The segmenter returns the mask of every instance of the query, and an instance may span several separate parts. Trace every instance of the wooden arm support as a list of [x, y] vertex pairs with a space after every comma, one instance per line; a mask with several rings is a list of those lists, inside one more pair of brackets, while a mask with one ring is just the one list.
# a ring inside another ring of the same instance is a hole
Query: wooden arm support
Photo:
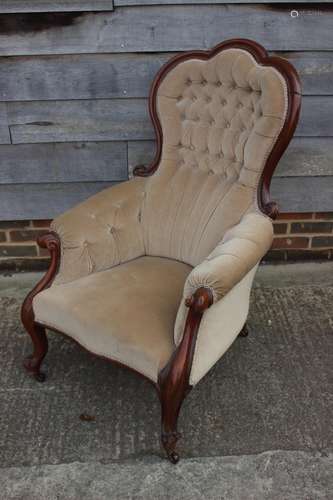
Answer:
[[162, 433], [161, 440], [169, 459], [173, 463], [177, 463], [179, 459], [178, 455], [175, 451], [176, 443], [180, 436], [177, 431], [177, 420], [181, 405], [191, 388], [189, 381], [197, 336], [198, 331], [203, 313], [213, 304], [213, 296], [212, 292], [209, 288], [201, 287], [189, 298], [185, 302], [186, 306], [189, 307], [182, 340], [174, 352], [167, 365], [160, 371], [158, 379], [158, 384], [162, 410]]
[[49, 232], [39, 237], [36, 241], [41, 248], [46, 248], [50, 251], [51, 260], [49, 268], [46, 273], [42, 278], [26, 297], [22, 305], [21, 312], [21, 320], [33, 343], [34, 349], [33, 353], [25, 359], [24, 366], [28, 372], [41, 382], [45, 381], [45, 376], [40, 370], [41, 364], [47, 352], [48, 346], [47, 338], [45, 332], [45, 328], [35, 323], [35, 318], [33, 308], [33, 298], [39, 293], [50, 286], [57, 272], [60, 260], [60, 251], [61, 247], [60, 240], [57, 234], [53, 232]]

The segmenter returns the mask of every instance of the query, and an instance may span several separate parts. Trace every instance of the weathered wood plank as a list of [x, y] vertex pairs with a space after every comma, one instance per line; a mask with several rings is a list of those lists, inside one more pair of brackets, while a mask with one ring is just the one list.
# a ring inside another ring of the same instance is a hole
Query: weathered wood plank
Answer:
[[147, 97], [152, 80], [163, 63], [167, 61], [172, 54], [83, 54], [79, 55], [0, 57], [0, 100], [7, 101], [81, 99], [97, 99], [125, 97]]
[[9, 127], [8, 128], [7, 109], [6, 104], [2, 103], [0, 103], [0, 144], [9, 144], [11, 143]]
[[96, 141], [142, 139], [149, 139], [154, 137], [152, 126], [148, 114], [146, 100], [134, 99], [123, 100], [119, 100], [71, 101], [15, 102], [7, 103], [8, 109], [8, 117], [13, 143], [59, 142], [78, 141]]
[[52, 218], [80, 202], [99, 191], [113, 184], [114, 183], [101, 182], [99, 183], [64, 183], [38, 184], [28, 184], [0, 185], [0, 220], [42, 219], [47, 218]]
[[300, 118], [298, 126], [296, 130], [296, 136], [333, 136], [333, 96], [322, 97], [320, 96], [305, 96], [302, 100], [302, 104]]
[[320, 138], [312, 137], [296, 137], [291, 142], [287, 150], [280, 161], [275, 174], [276, 177], [301, 176], [333, 176], [333, 137], [327, 137]]
[[127, 161], [127, 146], [125, 142], [89, 142], [87, 143], [65, 143], [43, 144], [25, 144], [0, 146], [0, 184], [23, 183], [38, 183], [71, 182], [79, 181], [84, 182], [111, 181], [119, 181], [128, 178]]
[[[255, 4], [267, 3], [267, 0], [225, 0], [114, 0], [114, 6], [117, 7], [131, 6], [156, 5], [161, 5], [162, 3], [165, 5], [193, 5], [198, 4], [202, 5], [217, 4], [236, 4], [257, 3]], [[307, 0], [311, 4], [330, 2], [332, 0]], [[271, 0], [270, 3], [290, 3], [290, 0]], [[303, 0], [294, 0], [293, 4], [296, 3], [308, 3]]]
[[1, 0], [0, 7], [0, 13], [29, 13], [44, 12], [89, 11], [113, 11], [113, 0]]
[[[24, 143], [90, 141], [135, 140], [154, 139], [154, 134], [147, 108], [147, 101], [143, 99], [113, 99], [109, 100], [98, 100], [11, 102], [7, 103], [7, 114], [13, 144]], [[333, 136], [333, 96], [308, 96], [303, 99], [302, 111], [299, 125], [296, 131], [296, 136]]]
[[278, 202], [280, 211], [287, 212], [312, 212], [333, 211], [333, 176], [329, 177], [316, 177], [274, 178], [272, 184], [272, 198]]
[[[0, 57], [0, 101], [83, 99], [92, 99], [130, 97], [147, 97], [152, 80], [162, 64], [172, 56], [171, 52], [161, 54], [93, 54], [46, 56]], [[284, 52], [278, 54], [287, 58], [298, 68], [302, 82], [304, 94], [325, 95], [332, 95], [333, 69], [333, 52], [298, 52], [294, 53]]]
[[[316, 176], [333, 176], [333, 138], [326, 137], [322, 138], [314, 138], [316, 137], [306, 138], [296, 137], [291, 142], [287, 150], [280, 161], [275, 173], [273, 177], [293, 177]], [[155, 153], [155, 141], [132, 141], [128, 143], [128, 164], [129, 172], [132, 173], [134, 167], [139, 164], [149, 164], [153, 158]]]
[[286, 4], [262, 4], [260, 5], [175, 5], [127, 7], [117, 8], [114, 12], [84, 13], [39, 14], [38, 19], [33, 19], [21, 14], [9, 16], [5, 14], [0, 15], [0, 55], [55, 54], [68, 53], [145, 52], [177, 51], [198, 48], [209, 48], [224, 39], [242, 36], [255, 39], [269, 50], [331, 50], [333, 46], [332, 28], [333, 16], [333, 4], [321, 4], [314, 16], [308, 13], [313, 11], [313, 6], [302, 6], [302, 14], [295, 18], [290, 16], [290, 6]]
[[332, 95], [333, 91], [333, 52], [286, 52], [274, 53], [289, 60], [296, 68], [300, 77], [302, 85], [302, 91], [303, 95]]
[[[10, 220], [52, 218], [113, 183], [53, 183], [51, 184], [30, 184], [0, 185], [0, 220]], [[294, 178], [274, 178], [272, 190], [274, 198], [279, 202], [281, 211], [333, 211], [333, 177], [298, 177]]]

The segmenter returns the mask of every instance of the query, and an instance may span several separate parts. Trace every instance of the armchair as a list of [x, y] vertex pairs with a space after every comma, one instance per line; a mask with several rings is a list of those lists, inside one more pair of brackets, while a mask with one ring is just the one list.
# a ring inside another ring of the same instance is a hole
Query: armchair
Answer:
[[51, 263], [46, 275], [27, 296], [22, 306], [22, 323], [33, 341], [34, 351], [25, 361], [25, 369], [39, 381], [44, 381], [41, 365], [47, 351], [46, 328], [64, 333], [94, 354], [128, 367], [151, 381], [160, 396], [162, 417], [161, 441], [171, 462], [177, 463], [177, 419], [184, 398], [220, 358], [239, 335], [245, 335], [251, 285], [259, 262], [271, 245], [273, 233], [271, 219], [277, 215], [277, 205], [270, 200], [269, 188], [274, 169], [293, 135], [299, 115], [301, 97], [299, 79], [293, 67], [281, 58], [268, 56], [264, 48], [252, 41], [239, 39], [223, 42], [211, 50], [187, 52], [173, 58], [158, 72], [150, 91], [149, 110], [156, 134], [157, 152], [152, 165], [135, 167], [133, 179], [101, 192], [55, 219], [49, 233], [39, 238], [38, 243], [50, 251]]

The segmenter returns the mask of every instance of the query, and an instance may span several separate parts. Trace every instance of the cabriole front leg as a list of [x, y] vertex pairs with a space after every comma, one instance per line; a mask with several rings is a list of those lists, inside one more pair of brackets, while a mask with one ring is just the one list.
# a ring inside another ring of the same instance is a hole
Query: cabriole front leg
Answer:
[[48, 343], [45, 328], [41, 325], [35, 322], [35, 318], [33, 308], [33, 298], [39, 293], [50, 286], [57, 272], [60, 258], [60, 241], [56, 233], [50, 232], [38, 238], [37, 243], [42, 248], [46, 248], [50, 251], [51, 259], [50, 266], [44, 277], [40, 281], [27, 296], [22, 304], [21, 313], [21, 320], [25, 329], [31, 338], [33, 345], [33, 353], [24, 360], [24, 366], [28, 373], [32, 375], [37, 381], [42, 382], [45, 380], [45, 374], [40, 371], [42, 362], [46, 355], [48, 350]]
[[191, 389], [189, 381], [197, 335], [201, 319], [204, 312], [213, 302], [213, 296], [211, 290], [207, 288], [201, 287], [188, 299], [184, 303], [189, 307], [182, 340], [168, 363], [160, 372], [158, 382], [161, 404], [161, 441], [169, 459], [172, 463], [176, 464], [179, 459], [179, 455], [176, 451], [177, 440], [181, 437], [177, 430], [177, 423], [180, 410], [183, 402], [186, 396]]
[[42, 362], [46, 355], [48, 350], [48, 344], [47, 337], [45, 332], [45, 328], [33, 322], [29, 324], [24, 324], [25, 328], [27, 332], [30, 336], [32, 340], [33, 344], [33, 353], [26, 358], [23, 363], [26, 370], [30, 374], [39, 382], [44, 382], [46, 377], [44, 373], [40, 371], [41, 366]]

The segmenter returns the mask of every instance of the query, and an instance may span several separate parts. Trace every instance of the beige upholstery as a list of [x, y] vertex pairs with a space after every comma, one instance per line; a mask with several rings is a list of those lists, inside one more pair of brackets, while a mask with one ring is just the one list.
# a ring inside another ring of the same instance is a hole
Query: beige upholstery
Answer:
[[[203, 262], [194, 268], [187, 278], [184, 288], [183, 299], [179, 309], [175, 326], [175, 340], [177, 345], [181, 339], [186, 319], [187, 309], [184, 302], [186, 298], [191, 296], [197, 289], [203, 286], [211, 289], [213, 293], [214, 302], [220, 301], [230, 290], [246, 276], [251, 269], [255, 267], [262, 257], [267, 251], [271, 245], [273, 234], [272, 223], [268, 218], [258, 213], [251, 213], [244, 216], [239, 224], [227, 231], [223, 239]], [[219, 323], [219, 318], [215, 317], [217, 323]]]
[[228, 48], [209, 60], [192, 59], [178, 64], [166, 74], [157, 91], [157, 109], [163, 132], [163, 145], [159, 168], [147, 179], [134, 179], [102, 192], [53, 221], [52, 229], [60, 235], [62, 246], [61, 267], [52, 288], [35, 297], [34, 308], [37, 319], [66, 332], [95, 351], [117, 359], [156, 380], [158, 368], [165, 363], [173, 348], [173, 330], [177, 344], [181, 340], [186, 314], [183, 298], [191, 294], [200, 286], [208, 286], [213, 290], [215, 303], [204, 315], [200, 328], [191, 375], [191, 383], [196, 383], [226, 350], [242, 327], [246, 318], [250, 287], [256, 265], [271, 245], [272, 225], [268, 218], [259, 213], [257, 205], [257, 187], [264, 166], [284, 123], [287, 107], [287, 91], [284, 79], [274, 68], [260, 66], [247, 51]]
[[174, 349], [173, 328], [182, 292], [184, 282], [191, 269], [188, 265], [172, 260], [145, 256], [107, 270], [95, 273], [69, 283], [52, 287], [38, 294], [34, 300], [34, 309], [36, 318], [39, 322], [44, 323], [68, 334], [92, 352], [106, 357], [110, 357], [131, 367], [155, 381], [159, 370], [167, 363]]
[[59, 284], [71, 281], [97, 271], [104, 270], [145, 254], [144, 244], [142, 236], [141, 213], [141, 208], [145, 193], [144, 188], [145, 181], [141, 178], [137, 178], [102, 191], [54, 220], [51, 225], [51, 229], [59, 234], [61, 241], [61, 260], [60, 269], [54, 284]]

